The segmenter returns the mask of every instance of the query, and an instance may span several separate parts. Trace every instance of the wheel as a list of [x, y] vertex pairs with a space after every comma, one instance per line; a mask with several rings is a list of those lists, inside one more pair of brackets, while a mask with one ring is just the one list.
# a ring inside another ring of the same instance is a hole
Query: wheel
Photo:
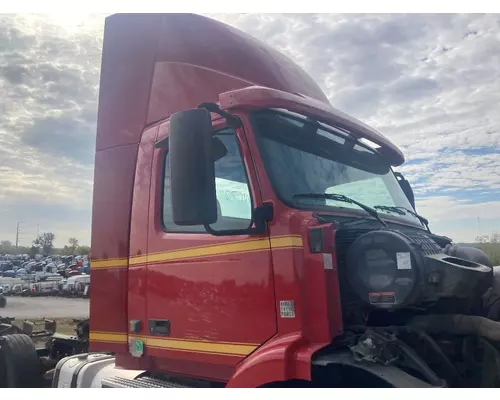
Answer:
[[1, 295], [0, 296], [0, 308], [2, 308], [6, 307], [7, 301], [5, 296]]
[[42, 387], [42, 378], [40, 364], [34, 345], [30, 337], [24, 334], [13, 334], [0, 337], [0, 387], [9, 388], [37, 388]]

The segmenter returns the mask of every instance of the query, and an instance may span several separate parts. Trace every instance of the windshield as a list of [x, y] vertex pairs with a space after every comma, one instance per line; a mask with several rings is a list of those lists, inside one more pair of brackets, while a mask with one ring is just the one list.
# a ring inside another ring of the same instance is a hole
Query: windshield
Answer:
[[380, 206], [391, 207], [402, 207], [414, 211], [391, 169], [380, 154], [350, 137], [348, 133], [302, 118], [298, 118], [275, 111], [266, 110], [255, 112], [252, 118], [256, 139], [267, 171], [279, 198], [287, 205], [296, 208], [331, 211], [337, 208], [348, 208], [357, 213], [364, 213], [357, 205], [326, 198], [309, 198], [296, 195], [307, 193], [325, 194], [339, 194], [347, 196], [370, 207], [376, 208], [380, 215], [404, 220], [422, 226], [421, 222], [414, 216], [409, 213], [396, 210], [379, 209]]

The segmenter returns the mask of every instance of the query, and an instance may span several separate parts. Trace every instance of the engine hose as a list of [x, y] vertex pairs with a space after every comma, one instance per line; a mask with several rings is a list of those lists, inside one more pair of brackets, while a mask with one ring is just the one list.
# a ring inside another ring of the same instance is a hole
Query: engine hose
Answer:
[[[500, 353], [498, 349], [487, 340], [483, 338], [481, 340], [484, 349], [488, 352], [490, 357], [494, 358], [495, 367], [497, 368], [492, 368], [492, 374], [497, 376], [496, 377], [497, 381], [500, 381]], [[491, 374], [490, 376], [486, 375], [486, 377], [491, 379], [492, 378]]]
[[422, 373], [431, 385], [438, 387], [446, 387], [445, 381], [439, 378], [432, 370], [422, 358], [418, 356], [416, 352], [407, 345], [403, 341], [399, 340], [398, 343], [399, 348], [406, 357], [409, 362], [418, 370]]
[[417, 333], [421, 339], [425, 340], [432, 349], [436, 355], [437, 355], [441, 358], [441, 362], [448, 372], [450, 379], [454, 382], [458, 382], [461, 380], [461, 376], [459, 372], [449, 358], [443, 351], [433, 338], [429, 336], [426, 332], [419, 330]]
[[421, 329], [429, 333], [435, 334], [448, 333], [446, 334], [473, 335], [483, 337], [496, 342], [500, 342], [500, 322], [494, 321], [484, 317], [471, 315], [453, 314], [446, 314], [444, 315], [424, 315], [413, 318], [410, 322], [410, 327]]

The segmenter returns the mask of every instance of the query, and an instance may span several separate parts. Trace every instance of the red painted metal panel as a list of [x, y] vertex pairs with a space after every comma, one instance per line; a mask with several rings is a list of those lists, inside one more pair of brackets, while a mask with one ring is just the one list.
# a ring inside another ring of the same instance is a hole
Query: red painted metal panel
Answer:
[[155, 59], [155, 55], [161, 18], [155, 14], [118, 14], [106, 18], [105, 23], [99, 95], [99, 106], [97, 128], [97, 146], [98, 150], [120, 145], [138, 143], [146, 122], [151, 84]]
[[[128, 282], [126, 265], [129, 251], [129, 239], [130, 209], [132, 201], [132, 192], [137, 152], [137, 145], [129, 145], [104, 150], [96, 152], [95, 167], [91, 244], [92, 252], [91, 274], [92, 290], [90, 308], [91, 327], [92, 331], [117, 332], [127, 332], [127, 302]], [[99, 263], [94, 260], [108, 260], [107, 267], [101, 268]]]
[[100, 260], [123, 258], [128, 256], [130, 214], [138, 145], [127, 145], [96, 152], [95, 164], [92, 224], [92, 236], [91, 240], [92, 258]]
[[249, 86], [252, 84], [236, 77], [235, 77], [216, 71], [202, 68], [198, 66], [187, 64], [177, 63], [157, 62], [155, 69], [151, 94], [148, 121], [158, 121], [167, 117], [176, 112], [192, 108], [196, 108], [201, 102], [217, 102], [220, 93], [225, 91], [237, 89]]
[[[271, 238], [286, 235], [296, 235], [302, 237], [302, 249], [272, 249], [272, 254], [277, 310], [281, 301], [292, 300], [295, 304], [295, 318], [281, 318], [278, 313], [278, 331], [277, 336], [253, 353], [239, 366], [227, 386], [232, 387], [250, 387], [259, 386], [269, 382], [290, 379], [310, 379], [310, 359], [315, 351], [331, 342], [334, 336], [338, 335], [342, 329], [337, 277], [332, 271], [325, 271], [321, 254], [310, 254], [308, 247], [308, 236], [310, 227], [318, 225], [316, 220], [311, 217], [311, 213], [291, 209], [282, 204], [275, 195], [264, 167], [260, 162], [256, 162], [255, 166], [263, 200], [274, 203], [275, 218], [269, 224]], [[260, 160], [259, 152], [254, 137], [248, 134], [247, 140], [251, 154], [256, 160]], [[333, 241], [332, 227], [324, 227], [325, 242]], [[251, 128], [248, 119], [244, 114], [239, 114], [248, 132]]]
[[[187, 14], [118, 14], [106, 17], [101, 72], [97, 137], [97, 150], [125, 144], [138, 143], [144, 127], [153, 122], [168, 118], [172, 112], [197, 106], [198, 102], [216, 100], [218, 94], [226, 91], [248, 86], [259, 85], [294, 93], [300, 93], [328, 104], [328, 100], [317, 84], [300, 68], [285, 56], [243, 32], [214, 20], [197, 15]], [[188, 96], [175, 96], [187, 90]]]
[[315, 344], [311, 344], [306, 340], [298, 332], [286, 335], [281, 335], [267, 343], [239, 365], [236, 372], [227, 384], [228, 388], [238, 388], [259, 387], [268, 383], [277, 382], [294, 379], [305, 380], [310, 380], [310, 371], [311, 367], [310, 360], [311, 354], [321, 348], [321, 345]]
[[223, 73], [257, 85], [265, 86], [293, 93], [300, 93], [324, 102], [328, 104], [327, 98], [313, 79], [291, 60], [266, 44], [261, 42], [237, 29], [217, 21], [202, 16], [190, 14], [163, 14], [162, 19], [161, 32], [159, 36], [157, 55], [157, 62], [172, 62], [195, 66]]
[[111, 352], [120, 354], [128, 350], [128, 345], [125, 343], [115, 343], [95, 341], [90, 341], [89, 350], [92, 352]]
[[[190, 257], [148, 264], [147, 319], [168, 319], [171, 323], [171, 338], [206, 341], [208, 346], [226, 346], [231, 353], [231, 346], [249, 346], [254, 348], [276, 334], [276, 316], [273, 275], [268, 236], [257, 237], [241, 236], [217, 237], [206, 234], [167, 233], [163, 231], [160, 220], [161, 204], [161, 188], [163, 155], [161, 150], [154, 150], [152, 192], [149, 222], [148, 250], [150, 254], [202, 246], [229, 245], [242, 246], [241, 242], [250, 240], [260, 244], [257, 251], [239, 250], [213, 256]], [[177, 368], [177, 373], [202, 374], [208, 379], [228, 379], [235, 366], [246, 354], [234, 356], [210, 354], [210, 347], [206, 352], [182, 352], [174, 356], [174, 351], [163, 349], [154, 349], [156, 358], [154, 362], [160, 365], [173, 365], [173, 359], [182, 359], [186, 361]], [[260, 194], [253, 173], [249, 173], [255, 205], [261, 204]], [[205, 369], [207, 362], [223, 366], [224, 375], [214, 369]], [[239, 131], [238, 136], [245, 155], [247, 151], [243, 132]], [[245, 161], [250, 172], [254, 169], [251, 159], [247, 156]]]
[[[133, 195], [131, 217], [130, 240], [130, 257], [144, 256], [148, 253], [147, 241], [151, 177], [152, 159], [154, 146], [159, 127], [157, 126], [146, 130], [142, 136], [138, 152]], [[148, 291], [147, 278], [147, 270], [146, 265], [129, 265], [128, 272], [128, 321], [133, 320], [138, 320], [142, 322], [142, 328], [140, 332], [136, 332], [136, 334], [147, 334], [147, 325], [145, 324], [147, 292]]]

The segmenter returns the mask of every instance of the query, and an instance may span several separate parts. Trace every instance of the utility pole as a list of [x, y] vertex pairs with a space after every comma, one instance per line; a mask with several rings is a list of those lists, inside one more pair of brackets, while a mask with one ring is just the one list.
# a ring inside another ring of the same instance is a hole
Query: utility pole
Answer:
[[17, 222], [16, 231], [16, 249], [18, 248], [19, 242], [20, 226], [20, 222]]
[[478, 237], [481, 237], [481, 222], [479, 212], [479, 210], [477, 210], [477, 223]]

